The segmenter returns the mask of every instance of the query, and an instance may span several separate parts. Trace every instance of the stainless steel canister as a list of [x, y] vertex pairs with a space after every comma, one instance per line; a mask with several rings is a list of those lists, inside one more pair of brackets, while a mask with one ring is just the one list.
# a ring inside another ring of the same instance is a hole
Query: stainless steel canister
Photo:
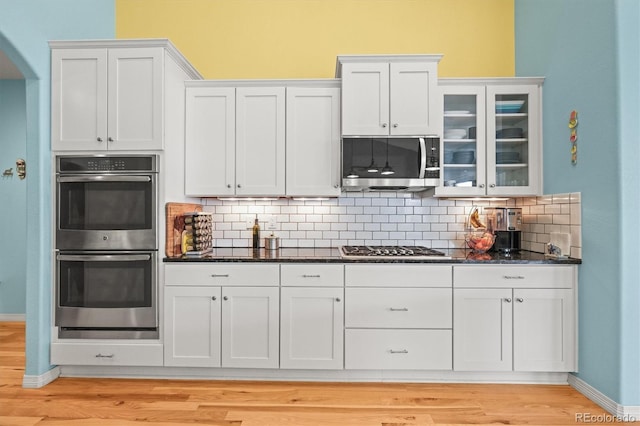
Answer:
[[268, 250], [278, 250], [279, 248], [280, 242], [280, 238], [272, 234], [266, 237], [265, 238], [265, 249]]

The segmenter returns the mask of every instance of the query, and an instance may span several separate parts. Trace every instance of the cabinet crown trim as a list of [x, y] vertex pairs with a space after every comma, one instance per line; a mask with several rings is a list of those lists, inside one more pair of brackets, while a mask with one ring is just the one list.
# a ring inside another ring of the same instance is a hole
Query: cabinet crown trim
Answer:
[[401, 54], [399, 55], [388, 54], [384, 55], [337, 55], [336, 64], [335, 77], [341, 78], [342, 64], [347, 63], [374, 63], [413, 62], [434, 62], [438, 63], [442, 58], [444, 54]]
[[185, 87], [312, 87], [341, 88], [341, 79], [330, 79], [240, 79], [236, 80], [232, 79], [227, 79], [189, 80], [185, 81]]
[[102, 48], [150, 48], [157, 47], [164, 48], [168, 55], [172, 57], [187, 74], [193, 79], [202, 79], [203, 77], [190, 63], [186, 58], [169, 39], [163, 38], [152, 38], [150, 39], [116, 39], [74, 40], [53, 40], [49, 41], [50, 49], [79, 49]]

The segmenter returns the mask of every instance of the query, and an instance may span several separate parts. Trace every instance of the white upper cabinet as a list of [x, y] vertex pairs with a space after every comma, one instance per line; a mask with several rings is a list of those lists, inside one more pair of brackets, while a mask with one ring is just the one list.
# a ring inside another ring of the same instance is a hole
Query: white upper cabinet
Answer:
[[[200, 78], [197, 73], [167, 40], [51, 42], [52, 56], [52, 149], [56, 151], [73, 150], [101, 151], [106, 150], [160, 150], [164, 148], [165, 117], [163, 112], [166, 99], [166, 84], [181, 84], [185, 78]], [[169, 60], [187, 72], [183, 79], [175, 82], [166, 68]]]
[[186, 87], [186, 110], [185, 137], [186, 141], [185, 160], [186, 167], [185, 174], [185, 191], [187, 195], [195, 196], [211, 194], [235, 195], [235, 88], [223, 87], [206, 87], [196, 88]]
[[542, 188], [542, 148], [541, 115], [542, 78], [503, 78], [499, 79], [443, 79], [439, 81], [442, 96], [443, 116], [442, 183], [436, 190], [436, 196], [513, 196], [540, 195]]
[[286, 98], [287, 103], [286, 124], [286, 194], [290, 196], [328, 196], [335, 197], [340, 195], [340, 89], [336, 87], [288, 87]]
[[188, 196], [338, 196], [340, 192], [339, 80], [290, 81], [282, 80], [214, 81], [186, 82], [186, 116], [185, 191]]
[[232, 82], [201, 81], [186, 86], [186, 114], [185, 191], [188, 196], [273, 196], [284, 195], [285, 185], [285, 89], [281, 87], [235, 87]]
[[256, 196], [283, 195], [285, 190], [285, 87], [238, 87], [236, 91], [236, 195]]
[[439, 97], [437, 93], [437, 68], [441, 55], [405, 55], [383, 56], [373, 55], [369, 56], [339, 56], [338, 60], [336, 76], [342, 78], [342, 136], [396, 136], [419, 135], [438, 135], [440, 130], [439, 113]]

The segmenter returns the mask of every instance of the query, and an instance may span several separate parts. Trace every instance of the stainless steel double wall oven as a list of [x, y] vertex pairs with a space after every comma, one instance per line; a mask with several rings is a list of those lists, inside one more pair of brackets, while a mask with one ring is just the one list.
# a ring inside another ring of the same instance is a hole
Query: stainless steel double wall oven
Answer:
[[55, 324], [59, 329], [59, 338], [158, 338], [158, 299], [157, 295], [158, 229], [157, 205], [158, 191], [158, 155], [109, 155], [77, 156], [56, 156], [56, 292]]

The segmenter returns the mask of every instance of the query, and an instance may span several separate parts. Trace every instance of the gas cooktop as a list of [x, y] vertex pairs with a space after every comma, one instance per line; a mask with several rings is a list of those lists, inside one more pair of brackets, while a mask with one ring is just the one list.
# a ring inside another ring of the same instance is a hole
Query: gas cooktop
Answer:
[[340, 246], [340, 255], [345, 258], [388, 258], [395, 259], [399, 258], [416, 259], [450, 259], [450, 257], [441, 252], [421, 246]]

